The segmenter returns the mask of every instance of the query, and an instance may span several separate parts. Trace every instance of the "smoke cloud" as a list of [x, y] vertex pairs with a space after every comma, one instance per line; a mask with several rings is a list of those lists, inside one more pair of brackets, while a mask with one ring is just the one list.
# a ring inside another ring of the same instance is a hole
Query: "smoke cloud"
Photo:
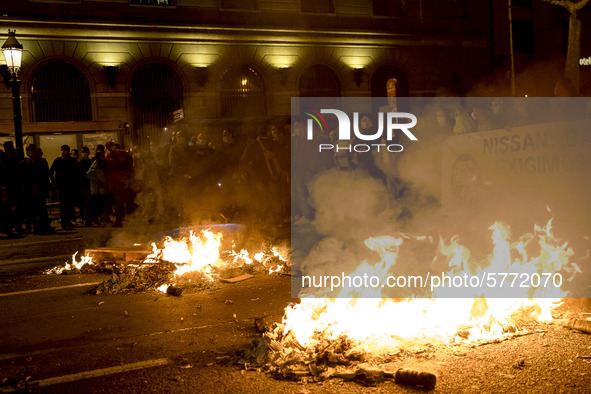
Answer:
[[[478, 99], [442, 98], [423, 102], [409, 110], [420, 119], [414, 132], [420, 140], [415, 143], [405, 143], [402, 153], [374, 152], [374, 162], [385, 175], [385, 182], [361, 170], [329, 169], [309, 181], [310, 202], [316, 212], [309, 227], [294, 226], [294, 247], [300, 246], [302, 229], [306, 227], [306, 257], [300, 260], [302, 273], [319, 275], [352, 272], [363, 262], [378, 262], [379, 257], [362, 243], [369, 237], [409, 233], [428, 238], [419, 240], [409, 237], [405, 239], [396, 266], [396, 272], [415, 273], [419, 265], [424, 271], [435, 267], [434, 259], [438, 239], [455, 240], [471, 251], [473, 262], [485, 262], [493, 248], [490, 227], [496, 222], [505, 223], [511, 230], [511, 242], [517, 241], [521, 235], [534, 232], [534, 225], [544, 226], [552, 217], [553, 233], [576, 251], [572, 258], [584, 272], [566, 286], [575, 292], [588, 291], [581, 287], [588, 286], [588, 252], [590, 248], [591, 210], [587, 201], [591, 191], [591, 141], [588, 137], [589, 121], [583, 120], [590, 100], [578, 99], [570, 102], [551, 99]], [[454, 124], [463, 111], [475, 122], [473, 131], [454, 134]], [[488, 120], [474, 113], [484, 109]], [[576, 115], [563, 112], [577, 107]]]

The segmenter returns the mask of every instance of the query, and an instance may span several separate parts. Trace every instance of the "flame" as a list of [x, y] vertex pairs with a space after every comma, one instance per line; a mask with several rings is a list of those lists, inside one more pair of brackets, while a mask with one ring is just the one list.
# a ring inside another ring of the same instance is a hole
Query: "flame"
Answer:
[[47, 274], [60, 274], [64, 272], [64, 271], [68, 271], [76, 269], [80, 269], [86, 264], [92, 264], [92, 256], [87, 255], [81, 256], [81, 260], [79, 262], [75, 260], [78, 252], [73, 254], [71, 263], [67, 262], [65, 263], [66, 265], [62, 267], [55, 267], [44, 272]]
[[[223, 233], [214, 233], [208, 230], [203, 230], [199, 235], [191, 231], [189, 238], [177, 241], [167, 236], [163, 242], [163, 248], [159, 249], [156, 245], [152, 244], [153, 252], [145, 259], [156, 262], [163, 260], [180, 265], [175, 272], [175, 276], [180, 276], [190, 272], [201, 272], [212, 282], [215, 277], [214, 268], [234, 267], [253, 264], [254, 262], [261, 263], [267, 268], [269, 273], [279, 272], [290, 263], [280, 254], [277, 248], [271, 248], [271, 254], [265, 251], [257, 252], [251, 258], [251, 253], [245, 249], [224, 251], [224, 258], [222, 258], [221, 243]], [[283, 261], [282, 265], [273, 264], [271, 260], [278, 260]]]
[[[322, 298], [311, 295], [304, 295], [299, 304], [288, 306], [285, 311], [283, 335], [292, 334], [302, 346], [313, 347], [321, 340], [331, 340], [343, 335], [359, 343], [360, 347], [373, 353], [389, 352], [406, 340], [425, 339], [434, 339], [446, 342], [491, 340], [511, 335], [520, 329], [519, 322], [548, 322], [552, 320], [551, 311], [560, 305], [560, 300], [568, 294], [559, 287], [511, 287], [511, 298], [498, 298], [499, 288], [477, 287], [467, 298], [440, 298], [452, 294], [441, 288], [434, 288], [429, 297], [400, 299], [382, 298], [382, 286], [353, 287], [341, 286], [337, 298]], [[439, 264], [446, 263], [448, 276], [484, 276], [488, 273], [525, 273], [529, 275], [547, 273], [565, 273], [571, 276], [581, 271], [577, 265], [569, 260], [574, 253], [567, 243], [556, 239], [552, 234], [552, 219], [544, 227], [534, 226], [534, 232], [523, 236], [516, 242], [510, 242], [510, 232], [507, 226], [499, 222], [490, 227], [493, 246], [493, 252], [482, 262], [474, 262], [469, 250], [459, 244], [457, 236], [447, 242], [440, 240], [431, 268]], [[365, 242], [366, 246], [380, 253], [381, 261], [374, 265], [363, 262], [351, 276], [375, 275], [383, 284], [392, 272], [404, 240], [410, 238], [406, 233], [397, 238], [389, 236], [370, 238]], [[425, 237], [414, 237], [418, 240], [431, 240]]]
[[279, 251], [278, 252], [277, 247], [273, 247], [271, 250], [274, 256], [279, 258], [282, 261], [287, 262], [287, 259], [283, 257]]
[[284, 270], [288, 262], [288, 260], [282, 256], [280, 252], [278, 251], [276, 247], [272, 247], [271, 252], [273, 253], [273, 257], [274, 257], [285, 264], [281, 264], [275, 263], [270, 265], [268, 269], [268, 273], [271, 274], [278, 273]]
[[203, 273], [209, 280], [213, 281], [214, 277], [212, 268], [223, 264], [220, 259], [221, 233], [214, 233], [208, 230], [203, 230], [199, 235], [191, 231], [188, 242], [187, 240], [176, 241], [170, 237], [165, 237], [163, 249], [155, 252], [163, 260], [171, 262], [180, 265], [174, 273], [176, 277], [188, 273], [197, 271]]
[[[146, 257], [142, 264], [157, 264], [163, 262], [173, 263], [176, 268], [172, 276], [177, 277], [194, 272], [202, 274], [198, 276], [212, 283], [219, 274], [219, 269], [226, 268], [235, 268], [250, 265], [256, 262], [270, 273], [279, 272], [289, 265], [289, 261], [282, 257], [279, 251], [274, 247], [270, 253], [268, 247], [263, 251], [255, 253], [252, 258], [249, 250], [243, 249], [238, 252], [234, 250], [234, 242], [231, 250], [222, 250], [222, 233], [215, 233], [209, 230], [204, 230], [199, 233], [191, 231], [188, 238], [176, 240], [168, 236], [163, 239], [161, 249], [155, 242], [151, 244], [152, 252]], [[59, 274], [71, 270], [80, 268], [85, 264], [93, 264], [92, 256], [83, 256], [80, 262], [76, 262], [77, 251], [72, 257], [72, 263], [67, 263], [62, 267], [56, 267], [45, 272], [49, 274]], [[169, 284], [164, 284], [156, 289], [165, 293]], [[283, 261], [282, 265], [274, 264], [278, 260]], [[184, 281], [191, 282], [190, 275]]]
[[278, 265], [274, 268], [275, 267], [270, 267], [268, 271], [269, 274], [277, 273], [283, 270], [284, 266], [282, 265]]
[[254, 260], [250, 256], [249, 252], [246, 249], [242, 249], [240, 252], [236, 253], [236, 252], [232, 250], [231, 253], [231, 257], [232, 255], [233, 259], [232, 263], [235, 264], [242, 262], [244, 264], [248, 265], [252, 264]]

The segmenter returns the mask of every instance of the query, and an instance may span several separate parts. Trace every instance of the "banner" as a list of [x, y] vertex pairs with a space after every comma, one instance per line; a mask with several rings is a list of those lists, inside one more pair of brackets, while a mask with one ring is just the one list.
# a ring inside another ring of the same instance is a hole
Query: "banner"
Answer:
[[446, 212], [455, 212], [459, 210], [484, 209], [503, 204], [511, 204], [530, 205], [536, 203], [546, 204], [552, 211], [568, 212], [570, 220], [580, 221], [586, 228], [590, 227], [590, 213], [589, 194], [591, 178], [591, 139], [590, 120], [578, 120], [579, 121], [545, 123], [505, 129], [457, 135], [444, 140], [442, 151], [442, 209]]

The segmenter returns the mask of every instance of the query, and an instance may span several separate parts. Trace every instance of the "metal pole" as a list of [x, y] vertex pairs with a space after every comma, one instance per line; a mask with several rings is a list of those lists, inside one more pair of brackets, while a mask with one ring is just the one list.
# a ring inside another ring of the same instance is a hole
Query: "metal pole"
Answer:
[[510, 69], [511, 96], [515, 96], [516, 93], [515, 80], [514, 53], [513, 42], [512, 16], [512, 11], [511, 0], [508, 0], [508, 19], [509, 25], [510, 53], [511, 71]]
[[11, 81], [13, 105], [14, 120], [15, 140], [15, 145], [17, 149], [19, 148], [23, 149], [22, 123], [21, 105], [20, 96], [20, 91], [21, 81], [17, 79], [14, 75]]

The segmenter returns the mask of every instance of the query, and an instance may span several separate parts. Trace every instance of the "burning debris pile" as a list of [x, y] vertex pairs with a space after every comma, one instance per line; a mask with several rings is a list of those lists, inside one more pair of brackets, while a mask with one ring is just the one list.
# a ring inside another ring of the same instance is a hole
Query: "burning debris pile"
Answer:
[[[407, 356], [412, 357], [418, 343], [427, 346], [475, 346], [539, 332], [540, 325], [551, 322], [554, 317], [553, 312], [567, 294], [560, 286], [543, 286], [534, 284], [525, 287], [515, 286], [509, 290], [512, 298], [501, 298], [499, 288], [480, 286], [459, 298], [441, 296], [437, 287], [432, 288], [430, 298], [382, 298], [378, 289], [370, 287], [340, 287], [336, 298], [315, 294], [302, 295], [301, 303], [290, 305], [286, 308], [282, 322], [267, 328], [260, 339], [244, 352], [242, 362], [246, 367], [264, 370], [279, 378], [288, 379], [312, 378], [317, 382], [333, 377], [349, 380], [355, 379], [365, 384], [395, 377], [392, 367]], [[516, 242], [511, 242], [509, 229], [500, 222], [491, 227], [494, 248], [483, 263], [472, 261], [471, 253], [454, 239], [448, 243], [441, 240], [432, 264], [446, 264], [450, 278], [469, 276], [486, 277], [486, 273], [526, 273], [530, 278], [543, 273], [563, 275], [565, 283], [581, 270], [571, 259], [574, 253], [566, 242], [553, 238], [550, 220], [545, 227], [535, 226], [534, 232], [523, 236]], [[381, 261], [372, 266], [364, 261], [350, 277], [374, 274], [382, 284], [395, 266], [404, 238], [381, 237], [368, 239], [365, 245], [381, 253]], [[416, 372], [410, 380], [416, 385], [430, 386], [435, 384], [431, 378]]]
[[262, 251], [251, 256], [247, 250], [243, 249], [239, 252], [234, 251], [234, 245], [228, 250], [222, 250], [222, 233], [214, 233], [208, 230], [203, 230], [199, 234], [191, 232], [187, 238], [176, 240], [168, 236], [164, 238], [162, 249], [153, 243], [151, 252], [141, 261], [137, 260], [124, 262], [110, 261], [94, 261], [92, 256], [83, 256], [80, 261], [76, 261], [76, 253], [72, 258], [72, 262], [46, 271], [47, 274], [86, 273], [91, 272], [112, 272], [111, 277], [91, 290], [91, 294], [115, 294], [127, 292], [140, 292], [157, 289], [166, 292], [170, 285], [201, 289], [214, 287], [220, 280], [229, 276], [247, 273], [254, 274], [261, 272], [272, 274], [289, 274], [290, 264], [279, 252], [276, 247], [261, 247]]
[[116, 266], [110, 278], [91, 289], [88, 293], [97, 295], [106, 294], [133, 293], [142, 292], [154, 289], [166, 284], [173, 278], [176, 265], [168, 262], [162, 261], [157, 264], [143, 265], [138, 265]]
[[253, 343], [252, 347], [246, 350], [240, 363], [244, 364], [246, 369], [255, 369], [267, 371], [275, 378], [293, 380], [312, 380], [318, 382], [333, 378], [341, 379], [347, 381], [353, 380], [365, 386], [372, 386], [387, 379], [394, 379], [395, 383], [431, 388], [435, 386], [436, 380], [436, 375], [426, 371], [417, 371], [394, 367], [389, 362], [396, 360], [398, 362], [408, 356], [412, 356], [412, 352], [399, 350], [394, 352], [375, 356], [366, 351], [362, 350], [362, 343], [344, 334], [332, 339], [323, 332], [315, 332], [312, 338], [313, 344], [306, 346], [301, 345], [292, 331], [285, 332], [285, 324], [275, 323], [265, 332], [261, 338]]
[[77, 251], [72, 257], [72, 262], [66, 262], [64, 266], [57, 266], [53, 268], [49, 269], [44, 272], [46, 274], [57, 274], [80, 273], [110, 272], [112, 269], [112, 265], [103, 262], [99, 263], [94, 263], [92, 257], [88, 256], [82, 256], [79, 262], [76, 258], [78, 253]]

